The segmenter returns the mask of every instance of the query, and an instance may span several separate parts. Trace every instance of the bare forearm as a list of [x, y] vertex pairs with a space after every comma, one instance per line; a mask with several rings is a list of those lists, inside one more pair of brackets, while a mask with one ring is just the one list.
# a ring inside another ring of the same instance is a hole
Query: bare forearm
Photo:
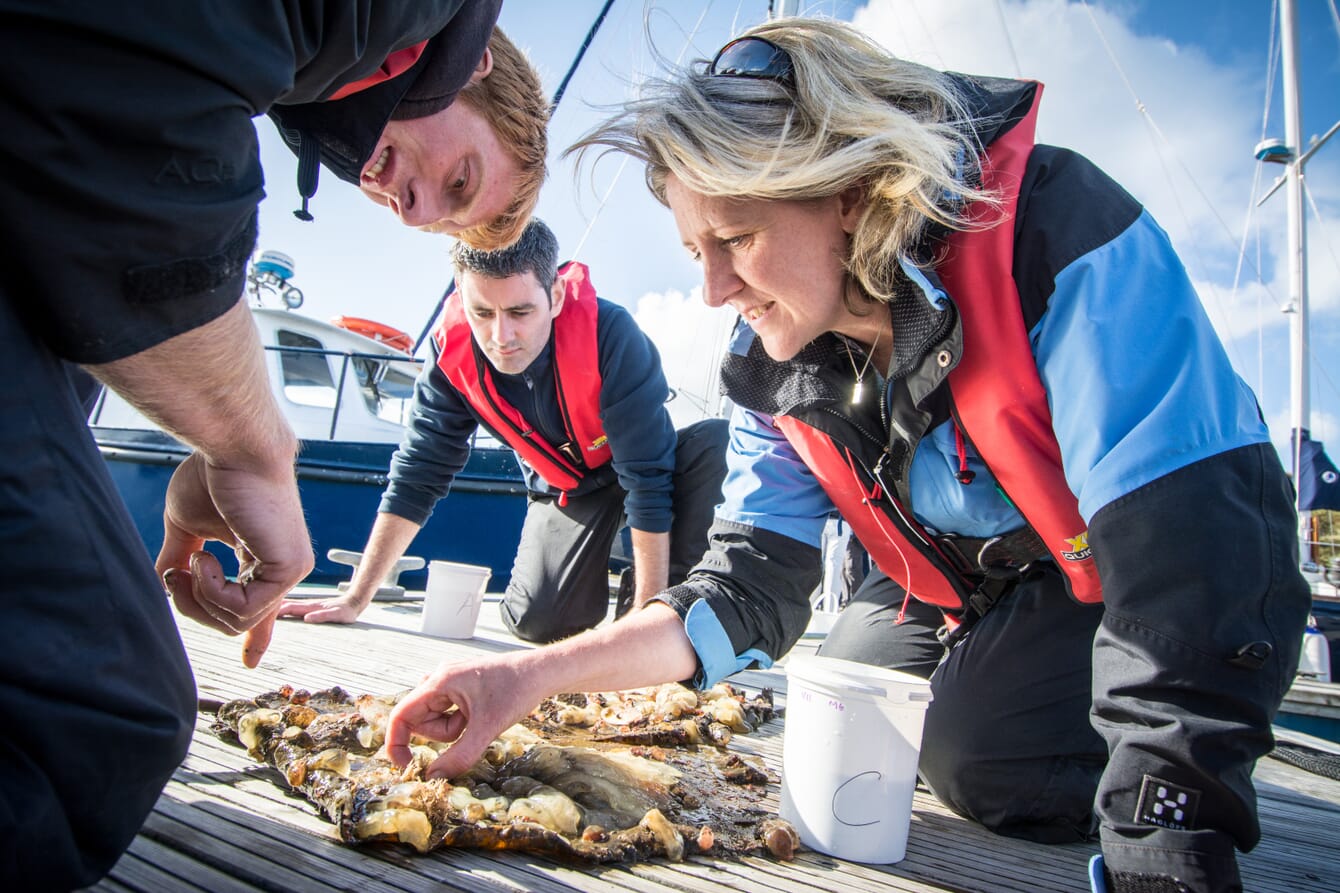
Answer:
[[665, 589], [668, 584], [670, 533], [654, 533], [630, 528], [635, 576], [634, 607], [640, 607], [646, 604], [658, 593]]
[[506, 660], [513, 662], [519, 679], [530, 688], [533, 702], [559, 692], [620, 690], [691, 678], [697, 672], [697, 658], [678, 614], [668, 606], [657, 602], [615, 624], [603, 626], [539, 649], [508, 655]]
[[421, 528], [417, 523], [389, 512], [379, 512], [348, 591], [347, 596], [351, 606], [361, 610], [370, 603], [377, 590], [397, 561], [402, 557]]
[[203, 453], [211, 465], [226, 467], [289, 467], [290, 473], [297, 442], [271, 393], [264, 364], [264, 354], [245, 299], [213, 321], [122, 360], [88, 367], [91, 372], [166, 430]]

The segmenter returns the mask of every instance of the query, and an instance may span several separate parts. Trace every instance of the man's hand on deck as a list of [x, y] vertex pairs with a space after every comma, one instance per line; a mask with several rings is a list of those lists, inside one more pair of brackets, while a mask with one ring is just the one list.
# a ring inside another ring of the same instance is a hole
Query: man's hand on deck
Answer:
[[353, 623], [371, 603], [381, 585], [385, 581], [420, 530], [420, 524], [388, 512], [379, 511], [348, 588], [341, 596], [322, 599], [287, 600], [281, 603], [278, 616], [300, 618], [309, 623]]
[[428, 778], [454, 778], [473, 767], [497, 735], [522, 718], [539, 703], [544, 695], [532, 693], [525, 676], [507, 655], [482, 661], [443, 663], [398, 703], [390, 715], [386, 736], [386, 750], [390, 760], [403, 767], [411, 760], [410, 741], [412, 735], [454, 743], [426, 769]]
[[318, 599], [285, 599], [278, 607], [278, 618], [298, 618], [308, 623], [335, 623], [346, 624], [355, 623], [367, 605], [351, 594], [347, 593], [338, 597]]
[[[232, 635], [246, 632], [242, 662], [255, 668], [269, 643], [280, 600], [314, 568], [314, 557], [291, 465], [275, 468], [222, 467], [209, 464], [201, 453], [193, 453], [178, 467], [169, 484], [164, 511], [165, 537], [155, 566], [179, 611], [200, 623]], [[228, 582], [217, 559], [202, 549], [206, 540], [222, 541], [233, 548], [239, 560], [238, 582]]]

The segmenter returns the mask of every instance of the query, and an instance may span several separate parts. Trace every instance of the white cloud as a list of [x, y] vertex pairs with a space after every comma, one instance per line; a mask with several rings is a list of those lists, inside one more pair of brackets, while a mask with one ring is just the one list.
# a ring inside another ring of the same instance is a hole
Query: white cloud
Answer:
[[700, 288], [694, 288], [689, 295], [674, 290], [663, 293], [646, 293], [635, 303], [634, 318], [651, 339], [660, 353], [667, 380], [678, 395], [669, 404], [670, 413], [677, 428], [717, 413], [719, 398], [716, 373], [736, 315], [725, 308], [709, 308], [702, 300]]
[[[1288, 317], [1279, 311], [1289, 296], [1284, 195], [1280, 193], [1254, 212], [1253, 200], [1282, 170], [1273, 164], [1258, 170], [1252, 154], [1261, 134], [1268, 13], [1261, 11], [1261, 52], [1251, 59], [1222, 61], [1157, 35], [1137, 33], [1118, 5], [1107, 9], [1065, 0], [1001, 0], [988, 15], [981, 0], [901, 0], [897, 3], [872, 2], [855, 13], [853, 22], [896, 55], [934, 67], [985, 75], [1034, 78], [1046, 85], [1039, 120], [1039, 140], [1076, 149], [1103, 168], [1149, 209], [1173, 240], [1238, 371], [1259, 392], [1273, 432], [1288, 439]], [[1313, 429], [1319, 428], [1328, 409], [1340, 409], [1330, 357], [1340, 355], [1340, 247], [1340, 225], [1331, 222], [1340, 210], [1340, 166], [1330, 145], [1308, 167], [1308, 184], [1327, 224], [1320, 227], [1308, 207], [1311, 328], [1314, 358], [1327, 373], [1313, 375]], [[1236, 293], [1232, 287], [1246, 220], [1253, 222]], [[1278, 107], [1272, 112], [1272, 127], [1280, 131]]]
[[[1000, 5], [1009, 39], [997, 15], [983, 15], [981, 0], [911, 0], [901, 3], [873, 3], [856, 14], [854, 22], [897, 55], [926, 64], [977, 74], [1038, 79], [1046, 86], [1039, 121], [1039, 140], [1073, 148], [1090, 157], [1148, 207], [1175, 239], [1193, 237], [1210, 245], [1216, 260], [1234, 260], [1255, 166], [1251, 154], [1258, 137], [1262, 73], [1216, 64], [1197, 49], [1180, 47], [1165, 38], [1137, 35], [1114, 11], [1057, 0], [1028, 0]], [[1213, 208], [1201, 198], [1191, 180], [1213, 200]]]

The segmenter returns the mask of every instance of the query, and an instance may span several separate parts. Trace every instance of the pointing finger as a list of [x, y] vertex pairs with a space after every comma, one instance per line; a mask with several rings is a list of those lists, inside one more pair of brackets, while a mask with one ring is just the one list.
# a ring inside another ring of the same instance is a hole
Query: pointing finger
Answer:
[[264, 618], [249, 631], [245, 634], [243, 652], [243, 664], [249, 669], [253, 669], [258, 666], [271, 641], [277, 614], [277, 609]]

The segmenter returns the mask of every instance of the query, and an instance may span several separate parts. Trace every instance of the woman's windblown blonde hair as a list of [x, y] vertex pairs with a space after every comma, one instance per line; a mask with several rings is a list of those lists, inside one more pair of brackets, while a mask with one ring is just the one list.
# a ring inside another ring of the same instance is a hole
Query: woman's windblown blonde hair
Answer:
[[976, 185], [979, 152], [968, 115], [948, 79], [938, 71], [897, 59], [850, 26], [827, 18], [789, 18], [754, 26], [742, 36], [764, 37], [791, 55], [795, 88], [774, 80], [710, 75], [703, 59], [662, 79], [647, 81], [638, 97], [567, 150], [581, 157], [589, 150], [624, 152], [645, 162], [647, 186], [665, 204], [667, 179], [672, 174], [688, 189], [705, 195], [790, 200], [830, 197], [858, 184], [866, 191], [867, 208], [854, 233], [847, 268], [868, 296], [889, 301], [895, 289], [899, 257], [910, 252], [932, 222], [956, 229], [974, 228], [964, 209], [972, 201], [994, 201]]

